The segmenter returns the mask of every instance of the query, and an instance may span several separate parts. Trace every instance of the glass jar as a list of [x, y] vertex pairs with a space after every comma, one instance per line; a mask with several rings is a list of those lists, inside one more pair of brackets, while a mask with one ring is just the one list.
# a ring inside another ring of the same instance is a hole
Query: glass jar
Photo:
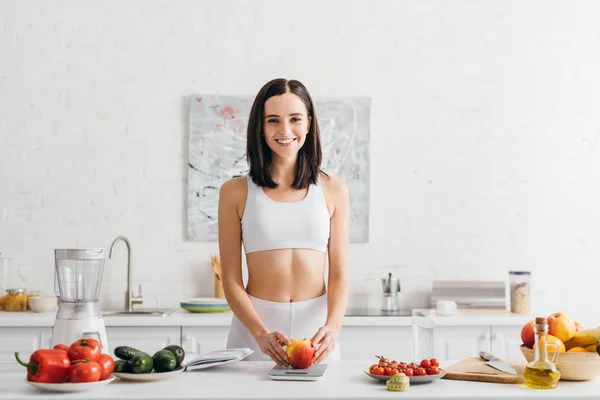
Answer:
[[28, 306], [28, 296], [25, 289], [21, 288], [17, 288], [15, 289], [9, 289], [5, 295], [0, 299], [0, 302], [4, 311], [26, 311]]
[[11, 283], [12, 278], [11, 273], [12, 272], [9, 267], [10, 262], [10, 258], [4, 256], [0, 252], [0, 294], [4, 294], [7, 290], [9, 288], [13, 286], [12, 281]]
[[531, 273], [527, 271], [509, 271], [509, 279], [511, 302], [511, 313], [520, 314], [530, 314], [530, 295]]
[[39, 297], [41, 293], [40, 291], [27, 291], [27, 299], [28, 297], [27, 306], [27, 310], [30, 311], [32, 310], [29, 304], [29, 299], [36, 297]]

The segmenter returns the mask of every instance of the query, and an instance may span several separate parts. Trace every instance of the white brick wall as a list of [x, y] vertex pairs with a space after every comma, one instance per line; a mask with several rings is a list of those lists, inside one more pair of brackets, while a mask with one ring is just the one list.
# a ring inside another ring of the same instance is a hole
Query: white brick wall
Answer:
[[[372, 100], [371, 243], [350, 246], [353, 302], [378, 305], [379, 279], [390, 270], [402, 275], [407, 305], [423, 305], [432, 279], [506, 279], [508, 269], [534, 270], [534, 310], [541, 312], [564, 310], [577, 316], [595, 311], [582, 294], [595, 293], [600, 271], [600, 57], [600, 3], [592, 1], [378, 1], [140, 1], [43, 1], [5, 0], [0, 3], [0, 252], [10, 255], [31, 289], [52, 288], [53, 249], [61, 247], [107, 247], [118, 234], [128, 235], [133, 245], [134, 283], [142, 283], [150, 305], [173, 306], [182, 298], [212, 293], [210, 252], [217, 251], [217, 243], [192, 243], [185, 241], [186, 162], [187, 158], [186, 97], [191, 94], [254, 94], [266, 80], [279, 76], [301, 79], [315, 95], [371, 96]], [[121, 305], [125, 273], [124, 247], [119, 249], [117, 259], [105, 265], [104, 305]]]

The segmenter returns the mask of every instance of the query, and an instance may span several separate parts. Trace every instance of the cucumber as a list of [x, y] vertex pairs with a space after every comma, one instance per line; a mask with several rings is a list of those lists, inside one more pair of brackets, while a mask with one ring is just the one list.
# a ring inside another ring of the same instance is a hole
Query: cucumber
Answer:
[[171, 352], [175, 355], [176, 361], [176, 366], [175, 368], [179, 367], [182, 363], [185, 357], [185, 352], [183, 348], [177, 345], [169, 345], [171, 346], [167, 346], [162, 350], [167, 350]]
[[131, 360], [136, 353], [140, 352], [140, 350], [127, 346], [119, 346], [114, 349], [114, 352], [115, 356], [121, 359], [126, 360]]
[[130, 361], [130, 365], [133, 373], [140, 374], [147, 373], [151, 373], [153, 368], [153, 361], [152, 357], [148, 354], [144, 352], [137, 352]]
[[152, 358], [153, 362], [154, 370], [157, 372], [166, 372], [173, 371], [176, 367], [176, 357], [171, 351], [163, 349], [155, 353]]
[[115, 362], [115, 366], [114, 371], [117, 372], [124, 372], [128, 373], [131, 372], [131, 368], [129, 362], [130, 361], [122, 360], [121, 359], [116, 361]]

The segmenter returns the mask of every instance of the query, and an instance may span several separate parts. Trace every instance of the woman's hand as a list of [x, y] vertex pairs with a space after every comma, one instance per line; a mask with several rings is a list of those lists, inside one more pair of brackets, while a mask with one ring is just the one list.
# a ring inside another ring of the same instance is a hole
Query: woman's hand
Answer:
[[338, 338], [340, 333], [339, 329], [323, 326], [318, 331], [311, 340], [313, 346], [317, 347], [314, 357], [313, 361], [315, 364], [320, 362], [334, 349], [337, 344]]
[[268, 356], [280, 366], [289, 366], [286, 353], [282, 347], [291, 343], [290, 339], [286, 337], [283, 333], [276, 331], [275, 332], [263, 333], [255, 336], [255, 340], [259, 346], [262, 352]]

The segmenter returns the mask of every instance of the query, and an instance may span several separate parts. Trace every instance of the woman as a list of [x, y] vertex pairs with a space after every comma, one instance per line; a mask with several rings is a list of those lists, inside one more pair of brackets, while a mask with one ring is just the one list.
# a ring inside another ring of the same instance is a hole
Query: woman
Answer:
[[[225, 296], [234, 314], [227, 341], [227, 348], [247, 347], [255, 350], [248, 360], [273, 360], [279, 365], [289, 366], [284, 348], [293, 339], [310, 339], [316, 348], [314, 362], [339, 360], [340, 352], [337, 343], [348, 299], [347, 263], [349, 238], [349, 204], [347, 187], [340, 179], [326, 175], [320, 168], [322, 157], [319, 128], [311, 96], [302, 83], [295, 80], [274, 79], [263, 86], [254, 100], [249, 119], [247, 135], [247, 158], [250, 168], [249, 176], [229, 179], [220, 189], [218, 219], [219, 243]], [[242, 274], [242, 243], [246, 254], [249, 281], [244, 289]], [[328, 282], [326, 288], [324, 276], [328, 260]]]

